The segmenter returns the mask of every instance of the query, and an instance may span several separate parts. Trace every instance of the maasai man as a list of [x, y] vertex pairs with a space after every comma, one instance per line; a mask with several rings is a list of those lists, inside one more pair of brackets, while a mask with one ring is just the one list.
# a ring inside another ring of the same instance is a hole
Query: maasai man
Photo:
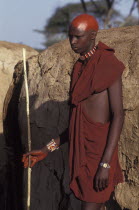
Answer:
[[[69, 39], [72, 50], [76, 53], [81, 54], [74, 66], [71, 81], [70, 95], [71, 101], [71, 110], [69, 130], [69, 139], [70, 143], [69, 156], [70, 178], [70, 186], [76, 197], [82, 201], [82, 210], [95, 210], [100, 209], [109, 198], [111, 194], [114, 190], [114, 186], [123, 181], [122, 172], [118, 160], [118, 143], [123, 123], [122, 89], [121, 77], [124, 67], [124, 65], [114, 56], [114, 50], [110, 48], [101, 42], [95, 45], [95, 40], [99, 26], [96, 20], [93, 16], [87, 14], [83, 14], [76, 17], [71, 23], [69, 29]], [[35, 163], [46, 157], [50, 151], [57, 149], [60, 145], [60, 136], [56, 139], [51, 140], [49, 144], [40, 150], [28, 153], [23, 156], [24, 167], [28, 167], [28, 155], [31, 155], [31, 167], [35, 165]]]

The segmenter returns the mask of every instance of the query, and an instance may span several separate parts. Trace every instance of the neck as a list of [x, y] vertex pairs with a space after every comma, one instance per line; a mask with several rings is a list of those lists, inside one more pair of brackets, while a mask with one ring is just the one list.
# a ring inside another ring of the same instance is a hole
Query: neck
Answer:
[[93, 42], [90, 46], [86, 52], [80, 53], [80, 55], [84, 55], [94, 48], [95, 44], [95, 42]]
[[80, 53], [80, 60], [82, 60], [82, 61], [92, 56], [94, 53], [96, 49], [96, 46], [94, 44], [93, 47], [88, 51], [86, 51], [88, 52], [81, 55]]

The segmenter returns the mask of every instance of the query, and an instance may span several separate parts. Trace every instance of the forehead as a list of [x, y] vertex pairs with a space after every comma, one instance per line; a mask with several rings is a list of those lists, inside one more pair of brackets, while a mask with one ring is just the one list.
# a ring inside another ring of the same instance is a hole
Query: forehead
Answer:
[[80, 25], [77, 27], [76, 27], [72, 25], [70, 25], [69, 30], [69, 35], [84, 35], [88, 34], [88, 31], [85, 30], [84, 26]]

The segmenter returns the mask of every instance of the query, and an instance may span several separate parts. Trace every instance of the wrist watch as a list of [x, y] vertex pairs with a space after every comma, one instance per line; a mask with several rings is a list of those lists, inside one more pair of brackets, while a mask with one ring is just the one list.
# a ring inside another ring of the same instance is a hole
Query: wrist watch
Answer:
[[105, 168], [110, 168], [110, 165], [107, 163], [105, 163], [101, 162], [100, 165], [101, 166]]

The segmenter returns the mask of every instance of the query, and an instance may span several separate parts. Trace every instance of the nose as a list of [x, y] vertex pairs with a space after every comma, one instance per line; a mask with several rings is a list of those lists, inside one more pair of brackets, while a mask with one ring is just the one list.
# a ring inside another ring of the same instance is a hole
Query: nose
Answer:
[[70, 42], [72, 46], [73, 45], [77, 43], [77, 38], [73, 36], [73, 37], [70, 38]]

